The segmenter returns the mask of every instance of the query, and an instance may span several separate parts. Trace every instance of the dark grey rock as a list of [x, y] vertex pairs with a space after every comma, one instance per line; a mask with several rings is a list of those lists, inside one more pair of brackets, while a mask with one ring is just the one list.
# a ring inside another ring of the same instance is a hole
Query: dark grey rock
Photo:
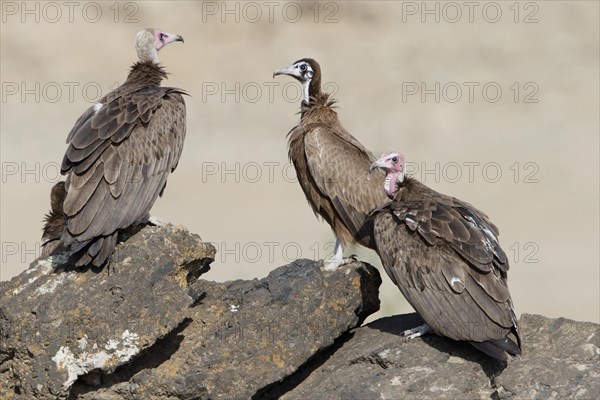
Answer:
[[479, 352], [470, 345], [431, 334], [410, 341], [399, 334], [422, 323], [416, 314], [383, 318], [358, 328], [364, 319], [379, 308], [378, 290], [381, 280], [376, 268], [356, 261], [333, 272], [322, 271], [322, 263], [302, 259], [272, 271], [265, 279], [219, 283], [199, 279], [215, 257], [215, 248], [183, 228], [167, 225], [160, 227], [145, 227], [121, 243], [107, 268], [96, 270], [72, 270], [64, 265], [64, 254], [38, 260], [25, 272], [0, 286], [0, 399], [158, 400], [193, 399], [398, 399], [600, 399], [600, 327], [596, 324], [524, 314], [520, 321], [524, 354], [511, 360], [507, 366]]
[[181, 334], [178, 350], [167, 360], [155, 368], [147, 368], [133, 375], [127, 381], [109, 382], [99, 389], [77, 397], [81, 399], [249, 399], [262, 388], [287, 377], [318, 352], [332, 345], [335, 339], [350, 329], [359, 325], [369, 315], [379, 309], [378, 288], [381, 282], [378, 271], [370, 266], [357, 262], [342, 267], [336, 272], [324, 272], [316, 261], [298, 260], [273, 271], [264, 279], [249, 281], [241, 280], [220, 284], [200, 280], [207, 295], [187, 313], [192, 321]]
[[512, 359], [507, 366], [479, 352], [471, 346], [431, 334], [411, 341], [397, 335], [403, 331], [418, 326], [422, 322], [416, 313], [379, 319], [366, 326], [355, 329], [329, 358], [313, 361], [317, 366], [308, 364], [304, 368], [313, 369], [311, 375], [299, 382], [286, 382], [270, 387], [263, 398], [308, 399], [316, 393], [322, 398], [331, 400], [374, 399], [544, 399], [600, 399], [600, 325], [587, 322], [578, 322], [561, 318], [552, 320], [541, 316], [524, 314], [519, 322], [523, 336], [523, 355]]
[[357, 261], [332, 272], [324, 272], [319, 262], [300, 260], [274, 270], [265, 279], [219, 283], [197, 279], [214, 258], [215, 248], [183, 229], [168, 225], [161, 227], [146, 227], [119, 245], [110, 265], [100, 270], [74, 271], [60, 265], [65, 255], [38, 260], [26, 271], [3, 286], [4, 291], [0, 300], [0, 319], [2, 326], [0, 349], [0, 398], [49, 399], [169, 399], [248, 398], [292, 374], [347, 331], [361, 324], [364, 319], [379, 308], [378, 290], [381, 280], [377, 269]]
[[35, 261], [30, 268], [4, 285], [0, 305], [1, 336], [0, 341], [0, 399], [19, 395], [25, 398], [65, 398], [76, 381], [82, 377], [91, 382], [97, 381], [101, 375], [113, 373], [118, 367], [128, 363], [178, 327], [187, 319], [186, 310], [196, 299], [190, 295], [189, 275], [207, 268], [216, 253], [214, 247], [182, 228], [167, 225], [163, 227], [146, 227], [118, 246], [108, 268], [93, 270], [66, 269], [66, 254], [60, 254]]
[[600, 399], [600, 329], [598, 325], [590, 322], [577, 322], [563, 318], [550, 319], [537, 315], [524, 315], [521, 319], [521, 328], [526, 349], [523, 357], [514, 360], [504, 372], [495, 380], [499, 399], [525, 398], [538, 399], [556, 398], [561, 399]]

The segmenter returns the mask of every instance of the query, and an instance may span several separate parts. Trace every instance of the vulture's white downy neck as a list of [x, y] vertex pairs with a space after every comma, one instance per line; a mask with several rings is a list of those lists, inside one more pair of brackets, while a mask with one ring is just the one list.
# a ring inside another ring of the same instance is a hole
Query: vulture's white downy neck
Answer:
[[146, 62], [151, 61], [158, 66], [160, 62], [158, 56], [158, 52], [156, 49], [152, 48], [146, 48], [148, 47], [144, 48], [138, 49], [138, 57], [140, 62]]
[[152, 33], [147, 30], [138, 32], [136, 36], [135, 46], [139, 61], [144, 62], [152, 61], [153, 63], [157, 65], [159, 64], [158, 51], [154, 43], [155, 39]]
[[311, 103], [309, 102], [310, 98], [310, 95], [309, 90], [311, 81], [310, 79], [302, 82], [303, 89], [304, 95], [304, 100], [307, 104]]

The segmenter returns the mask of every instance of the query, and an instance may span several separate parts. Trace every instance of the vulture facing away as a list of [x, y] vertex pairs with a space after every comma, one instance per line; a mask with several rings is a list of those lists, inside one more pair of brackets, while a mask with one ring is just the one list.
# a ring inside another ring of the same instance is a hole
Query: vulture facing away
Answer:
[[67, 178], [52, 188], [50, 213], [46, 216], [43, 237], [46, 255], [61, 247], [68, 248], [71, 260], [76, 266], [92, 265], [101, 267], [114, 252], [119, 230], [130, 226], [145, 217], [159, 195], [163, 193], [169, 175], [176, 167], [182, 151], [186, 127], [186, 112], [182, 89], [159, 86], [162, 80], [167, 78], [167, 72], [159, 65], [158, 51], [169, 43], [184, 40], [181, 36], [154, 29], [147, 29], [137, 33], [135, 45], [139, 61], [134, 63], [126, 80], [122, 85], [102, 98], [79, 117], [67, 138], [68, 147], [61, 166], [61, 172]]
[[356, 243], [374, 249], [372, 224], [368, 217], [371, 211], [386, 204], [388, 200], [381, 190], [384, 179], [384, 173], [369, 174], [368, 168], [376, 157], [341, 126], [333, 106], [335, 102], [328, 94], [321, 91], [321, 72], [319, 64], [313, 59], [306, 58], [295, 62], [290, 66], [276, 70], [273, 75], [288, 75], [298, 80], [303, 86], [304, 98], [301, 105], [301, 122], [289, 132], [289, 157], [295, 168], [299, 182], [305, 195], [315, 214], [321, 216], [332, 228], [336, 236], [334, 259], [327, 263], [326, 269], [334, 269], [344, 262], [342, 245]]
[[415, 333], [414, 337], [431, 328], [438, 334], [456, 340], [468, 341], [486, 354], [501, 360], [507, 360], [507, 353], [515, 355], [520, 353], [521, 342], [516, 317], [507, 284], [508, 260], [498, 241], [498, 230], [485, 214], [465, 202], [437, 192], [412, 178], [404, 176], [404, 156], [397, 152], [385, 153], [371, 166], [371, 170], [382, 169], [387, 172], [383, 191], [394, 201], [373, 212], [374, 234], [378, 253], [387, 273], [408, 301], [425, 321], [427, 325], [405, 333]]

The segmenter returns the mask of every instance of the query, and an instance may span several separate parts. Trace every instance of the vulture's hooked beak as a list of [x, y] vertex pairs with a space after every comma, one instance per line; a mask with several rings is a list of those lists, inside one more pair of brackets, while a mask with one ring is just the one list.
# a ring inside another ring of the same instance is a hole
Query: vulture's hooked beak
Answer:
[[177, 34], [171, 34], [169, 33], [166, 40], [165, 39], [165, 44], [167, 44], [179, 41], [183, 43], [184, 43], [184, 40], [182, 36]]
[[287, 75], [299, 78], [299, 75], [294, 65], [286, 67], [284, 67], [276, 70], [273, 74], [273, 78], [278, 75]]
[[369, 173], [370, 173], [374, 170], [382, 167], [379, 160], [377, 160], [370, 165], [369, 169]]

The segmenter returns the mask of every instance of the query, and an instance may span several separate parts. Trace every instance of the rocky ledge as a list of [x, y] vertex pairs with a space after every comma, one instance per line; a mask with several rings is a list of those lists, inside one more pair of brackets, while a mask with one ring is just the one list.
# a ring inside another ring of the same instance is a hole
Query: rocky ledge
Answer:
[[60, 254], [34, 262], [29, 269], [10, 281], [0, 283], [0, 398], [49, 399], [171, 399], [250, 398], [263, 388], [292, 374], [314, 355], [330, 346], [345, 332], [360, 325], [366, 317], [379, 309], [378, 288], [382, 280], [374, 267], [358, 262], [348, 265], [335, 272], [324, 272], [316, 261], [300, 260], [274, 270], [265, 279], [219, 283], [199, 279], [214, 259], [215, 247], [183, 228], [166, 225], [161, 227], [145, 227], [120, 244], [107, 267], [97, 270], [77, 270], [64, 267], [65, 256]]
[[34, 262], [29, 269], [9, 282], [0, 282], [0, 399], [22, 399], [347, 399], [436, 398], [445, 399], [600, 398], [600, 330], [597, 324], [523, 314], [521, 321], [524, 344], [523, 354], [504, 366], [482, 354], [470, 346], [433, 335], [409, 341], [398, 334], [421, 323], [415, 314], [384, 318], [360, 327], [365, 318], [379, 308], [378, 290], [381, 280], [377, 269], [358, 261], [327, 273], [318, 262], [302, 259], [276, 269], [263, 279], [217, 283], [199, 278], [209, 269], [215, 255], [215, 248], [184, 228], [168, 225], [144, 227], [120, 243], [107, 268], [76, 270], [65, 266], [65, 256], [60, 254]]

